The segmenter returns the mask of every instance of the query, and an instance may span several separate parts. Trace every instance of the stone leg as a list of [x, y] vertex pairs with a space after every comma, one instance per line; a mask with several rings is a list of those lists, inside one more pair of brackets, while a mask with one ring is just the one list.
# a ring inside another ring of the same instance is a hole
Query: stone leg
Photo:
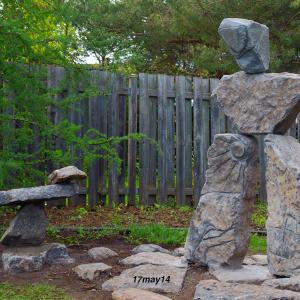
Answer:
[[292, 137], [271, 134], [266, 136], [265, 141], [266, 169], [267, 194], [268, 202], [267, 238], [268, 246], [268, 257], [269, 269], [272, 274], [280, 276], [287, 276], [300, 275], [300, 145], [297, 140]]
[[9, 227], [4, 234], [1, 239], [1, 243], [5, 245], [12, 246], [36, 246], [41, 244], [45, 240], [48, 223], [48, 219], [45, 213], [44, 209], [43, 204], [26, 204], [20, 210], [15, 217], [11, 222]]
[[240, 267], [247, 251], [250, 229], [250, 216], [255, 199], [255, 195], [259, 171], [258, 166], [257, 143], [255, 139], [239, 134], [219, 134], [215, 136], [213, 145], [208, 149], [208, 169], [206, 173], [206, 182], [202, 190], [198, 206], [191, 221], [188, 235], [185, 247], [185, 257], [190, 261], [196, 262], [213, 268], [220, 266]]

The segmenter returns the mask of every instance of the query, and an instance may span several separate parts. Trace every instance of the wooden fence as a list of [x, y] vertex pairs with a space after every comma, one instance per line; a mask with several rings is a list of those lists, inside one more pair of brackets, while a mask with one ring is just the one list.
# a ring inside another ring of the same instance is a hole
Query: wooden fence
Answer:
[[[90, 126], [109, 136], [121, 136], [137, 132], [142, 133], [158, 143], [159, 148], [148, 140], [122, 142], [118, 149], [122, 162], [120, 174], [114, 164], [107, 174], [107, 162], [101, 159], [93, 162], [89, 171], [89, 181], [87, 189], [87, 199], [84, 193], [73, 199], [69, 199], [69, 204], [86, 204], [86, 198], [90, 206], [100, 203], [121, 203], [125, 201], [130, 205], [135, 205], [137, 199], [142, 205], [150, 205], [157, 202], [165, 203], [171, 198], [175, 199], [178, 204], [189, 204], [198, 200], [204, 182], [207, 163], [207, 150], [213, 139], [214, 135], [218, 133], [231, 132], [231, 124], [210, 97], [211, 92], [218, 83], [218, 79], [205, 79], [197, 77], [142, 74], [127, 76], [101, 71], [91, 70], [91, 84], [101, 91], [102, 95], [74, 103], [76, 109], [72, 109], [68, 116], [71, 121], [82, 126], [82, 133]], [[64, 68], [51, 66], [48, 69], [48, 87], [57, 87], [64, 77]], [[60, 122], [62, 118], [61, 112], [49, 109], [49, 116], [53, 122]], [[67, 89], [54, 97], [58, 102], [71, 92]], [[291, 130], [291, 134], [297, 136], [296, 123]], [[79, 86], [75, 93], [83, 93], [85, 87]], [[55, 147], [62, 148], [58, 140]], [[62, 204], [61, 200], [53, 205]], [[82, 163], [78, 163], [78, 167], [82, 168]]]

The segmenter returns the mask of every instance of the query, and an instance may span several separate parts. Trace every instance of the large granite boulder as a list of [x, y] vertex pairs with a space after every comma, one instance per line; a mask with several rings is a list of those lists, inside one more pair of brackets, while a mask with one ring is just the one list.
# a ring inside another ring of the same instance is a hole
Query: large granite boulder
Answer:
[[244, 72], [238, 72], [234, 74], [223, 76], [215, 90], [213, 91], [212, 96], [227, 116], [232, 120], [233, 128], [237, 129], [240, 133], [249, 134], [264, 134], [269, 133], [284, 134], [293, 123], [300, 109], [300, 75], [288, 73], [267, 73], [252, 75], [247, 74]]
[[45, 240], [48, 223], [48, 219], [45, 213], [44, 209], [43, 204], [26, 204], [17, 214], [13, 220], [10, 223], [9, 228], [5, 232], [1, 239], [1, 243], [10, 246], [20, 246], [39, 245]]
[[75, 180], [82, 180], [86, 179], [87, 175], [86, 173], [78, 169], [77, 167], [73, 166], [69, 166], [53, 171], [48, 177], [48, 183], [51, 184], [61, 183], [68, 182]]
[[232, 54], [233, 54], [238, 64], [242, 70], [248, 73], [259, 73], [267, 71], [269, 67], [269, 31], [268, 27], [264, 25], [251, 20], [232, 18], [226, 18], [221, 23], [218, 30], [219, 34], [222, 38]]
[[194, 300], [300, 300], [300, 294], [292, 291], [282, 291], [269, 287], [250, 284], [239, 284], [235, 283], [221, 282], [214, 280], [202, 280], [196, 287], [195, 295], [194, 296]]
[[275, 275], [284, 276], [300, 275], [300, 180], [300, 145], [297, 140], [289, 136], [267, 135], [265, 139], [266, 174], [268, 205], [268, 217], [266, 225], [267, 231], [268, 253], [268, 259], [270, 272]]
[[250, 216], [255, 198], [256, 186], [258, 173], [257, 144], [255, 139], [236, 134], [219, 134], [215, 136], [214, 143], [208, 150], [208, 169], [206, 173], [206, 182], [203, 188], [197, 208], [192, 218], [185, 246], [185, 257], [190, 261], [196, 262], [214, 268], [220, 266], [240, 267], [247, 251], [250, 228]]

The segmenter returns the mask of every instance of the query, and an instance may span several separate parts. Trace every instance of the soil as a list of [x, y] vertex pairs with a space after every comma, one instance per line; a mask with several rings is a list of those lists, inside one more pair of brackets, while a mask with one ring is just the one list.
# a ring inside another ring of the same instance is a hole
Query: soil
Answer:
[[[79, 245], [68, 247], [70, 256], [75, 259], [76, 263], [66, 266], [44, 266], [42, 271], [12, 274], [7, 274], [3, 272], [2, 264], [0, 267], [0, 282], [7, 282], [16, 285], [22, 285], [28, 283], [42, 283], [56, 286], [65, 290], [73, 299], [104, 300], [112, 299], [111, 292], [102, 291], [101, 286], [103, 282], [109, 279], [113, 276], [117, 276], [128, 267], [119, 264], [118, 261], [121, 259], [131, 255], [131, 249], [135, 246], [128, 244], [121, 236], [117, 236], [90, 241]], [[93, 262], [87, 255], [87, 249], [99, 246], [105, 246], [117, 252], [119, 256], [106, 259], [101, 261], [113, 267], [111, 271], [100, 275], [98, 279], [94, 281], [85, 281], [81, 280], [72, 272], [72, 268], [78, 264]], [[174, 300], [193, 299], [195, 287], [200, 280], [213, 278], [206, 270], [195, 266], [191, 266], [187, 273], [182, 291], [177, 294], [163, 294]], [[0, 245], [0, 256], [4, 248]], [[165, 247], [171, 251], [176, 247]]]

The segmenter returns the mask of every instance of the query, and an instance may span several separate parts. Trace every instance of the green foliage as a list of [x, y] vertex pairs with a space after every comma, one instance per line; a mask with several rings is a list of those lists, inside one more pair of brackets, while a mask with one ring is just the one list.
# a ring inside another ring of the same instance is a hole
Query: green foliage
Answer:
[[260, 253], [266, 253], [267, 251], [267, 241], [265, 236], [260, 236], [256, 234], [251, 234], [249, 244], [249, 250], [253, 252]]
[[10, 284], [1, 282], [0, 285], [0, 299], [21, 300], [71, 300], [71, 297], [66, 294], [62, 289], [54, 287], [50, 285], [46, 284], [27, 284], [23, 286], [17, 286]]
[[267, 203], [257, 202], [255, 206], [255, 209], [251, 216], [251, 220], [254, 227], [261, 230], [265, 230], [265, 226], [267, 217]]

